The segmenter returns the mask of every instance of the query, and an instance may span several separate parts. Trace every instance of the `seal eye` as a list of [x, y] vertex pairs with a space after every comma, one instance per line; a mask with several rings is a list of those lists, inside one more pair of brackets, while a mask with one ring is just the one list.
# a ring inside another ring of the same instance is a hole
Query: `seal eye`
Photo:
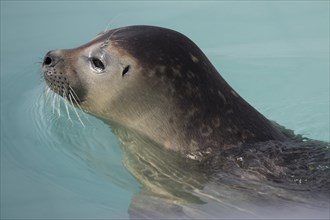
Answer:
[[106, 68], [105, 67], [103, 63], [100, 59], [94, 57], [94, 58], [91, 59], [91, 62], [93, 66], [93, 68], [97, 70], [98, 71], [102, 71]]

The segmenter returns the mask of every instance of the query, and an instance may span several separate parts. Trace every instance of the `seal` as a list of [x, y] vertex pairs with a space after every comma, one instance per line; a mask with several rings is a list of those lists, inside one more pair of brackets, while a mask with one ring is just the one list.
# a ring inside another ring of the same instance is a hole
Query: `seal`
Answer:
[[[302, 140], [292, 132], [270, 121], [245, 101], [221, 76], [202, 51], [188, 38], [182, 34], [165, 28], [149, 26], [129, 26], [100, 33], [88, 43], [73, 49], [54, 50], [47, 53], [42, 64], [43, 75], [49, 88], [74, 105], [108, 123], [123, 146], [123, 164], [128, 170], [144, 187], [134, 196], [128, 211], [131, 217], [143, 219], [168, 218], [218, 218], [219, 216], [231, 218], [266, 218], [269, 214], [264, 212], [266, 204], [283, 204], [285, 208], [294, 201], [305, 210], [307, 204], [328, 208], [329, 177], [329, 143]], [[214, 215], [208, 213], [216, 207]], [[202, 209], [209, 203], [211, 208]], [[85, 158], [94, 154], [90, 151]], [[244, 199], [248, 206], [241, 203]]]
[[101, 33], [88, 43], [73, 49], [54, 50], [47, 53], [42, 64], [43, 75], [48, 85], [52, 90], [88, 112], [111, 123], [117, 123], [146, 136], [167, 149], [177, 151], [190, 158], [200, 160], [215, 152], [247, 143], [253, 143], [271, 140], [287, 141], [287, 136], [260, 113], [245, 101], [221, 76], [203, 52], [189, 38], [178, 32], [165, 28], [150, 26], [128, 26]]

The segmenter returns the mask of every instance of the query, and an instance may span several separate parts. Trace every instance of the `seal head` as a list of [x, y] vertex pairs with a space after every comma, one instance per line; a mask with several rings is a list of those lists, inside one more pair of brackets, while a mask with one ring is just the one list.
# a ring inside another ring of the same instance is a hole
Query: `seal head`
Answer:
[[72, 102], [88, 112], [111, 123], [116, 123], [138, 132], [153, 140], [166, 148], [178, 151], [194, 159], [199, 159], [218, 151], [245, 143], [252, 143], [270, 140], [286, 140], [287, 138], [267, 119], [251, 106], [230, 87], [203, 53], [190, 39], [178, 32], [164, 28], [149, 26], [129, 26], [101, 33], [88, 43], [74, 49], [49, 51], [46, 55], [43, 64], [44, 76], [49, 87], [55, 92], [70, 100], [77, 100]]

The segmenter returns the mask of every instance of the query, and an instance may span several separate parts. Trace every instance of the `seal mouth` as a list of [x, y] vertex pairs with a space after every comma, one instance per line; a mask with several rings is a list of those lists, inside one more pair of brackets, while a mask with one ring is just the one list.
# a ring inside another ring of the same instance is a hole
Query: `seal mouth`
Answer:
[[68, 78], [61, 72], [57, 72], [56, 68], [52, 67], [48, 67], [50, 68], [45, 69], [43, 73], [46, 83], [51, 90], [66, 99], [71, 103], [75, 105], [79, 105], [79, 104], [84, 101], [80, 99], [75, 91], [70, 84]]

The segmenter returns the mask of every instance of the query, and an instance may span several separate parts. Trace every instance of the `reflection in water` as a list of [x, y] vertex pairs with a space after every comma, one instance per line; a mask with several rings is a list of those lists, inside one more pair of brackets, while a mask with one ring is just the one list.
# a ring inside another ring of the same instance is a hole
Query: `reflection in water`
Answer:
[[[328, 215], [329, 197], [329, 144], [324, 142], [303, 139], [299, 136], [295, 136], [288, 130], [282, 130], [290, 135], [293, 141], [283, 142], [271, 141], [249, 145], [245, 145], [222, 151], [204, 161], [200, 162], [185, 158], [174, 152], [166, 150], [147, 138], [117, 125], [113, 125], [113, 131], [120, 139], [124, 153], [124, 164], [132, 175], [136, 177], [143, 186], [142, 190], [134, 197], [130, 207], [131, 217], [148, 218], [166, 217], [183, 218], [241, 217], [248, 218], [264, 218], [274, 214], [279, 217], [303, 217], [300, 212], [307, 212], [306, 217], [324, 217]], [[299, 213], [276, 213], [276, 211], [289, 208]]]

